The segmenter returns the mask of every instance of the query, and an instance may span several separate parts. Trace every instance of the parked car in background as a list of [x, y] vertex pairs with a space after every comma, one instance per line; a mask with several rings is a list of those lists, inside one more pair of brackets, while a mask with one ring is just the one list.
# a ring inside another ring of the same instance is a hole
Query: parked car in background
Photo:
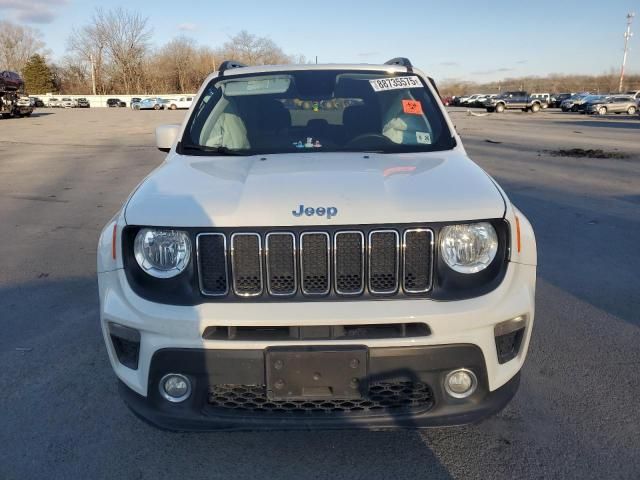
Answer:
[[629, 91], [624, 94], [633, 97], [636, 101], [636, 102], [640, 101], [640, 90], [632, 90], [634, 91]]
[[109, 100], [108, 98], [106, 103], [107, 107], [126, 107], [126, 103], [118, 98], [110, 98]]
[[61, 99], [61, 106], [65, 108], [73, 108], [77, 107], [77, 103], [74, 99], [67, 97], [65, 97]]
[[583, 99], [589, 95], [589, 93], [577, 93], [568, 98], [562, 102], [560, 107], [563, 112], [571, 111], [576, 112], [578, 108], [578, 106], [582, 103]]
[[454, 102], [455, 97], [449, 96], [443, 96], [445, 97], [441, 97], [441, 102], [442, 100], [443, 105], [448, 106], [453, 104]]
[[132, 97], [130, 103], [130, 107], [131, 109], [135, 109], [135, 105], [139, 103], [142, 99], [143, 98], [137, 97]]
[[597, 104], [607, 98], [607, 95], [587, 95], [573, 105], [572, 111], [578, 112], [584, 114], [589, 106], [593, 104]]
[[536, 98], [532, 98], [527, 92], [521, 91], [514, 91], [501, 94], [489, 100], [485, 104], [486, 110], [489, 112], [501, 113], [508, 109], [515, 109], [525, 111], [530, 111], [534, 113], [538, 112], [542, 107], [542, 101]]
[[468, 100], [469, 96], [470, 95], [462, 95], [460, 96], [454, 97], [454, 103], [452, 103], [456, 106], [462, 106]]
[[560, 108], [561, 104], [564, 100], [566, 100], [571, 97], [574, 93], [561, 93], [557, 94], [553, 94], [551, 95], [551, 99], [549, 107], [552, 108]]
[[634, 97], [627, 95], [614, 95], [612, 96], [605, 97], [599, 101], [589, 102], [586, 113], [593, 114], [605, 115], [609, 113], [626, 113], [629, 115], [635, 115], [638, 111], [638, 106]]
[[479, 98], [476, 102], [476, 106], [481, 108], [485, 108], [487, 102], [497, 97], [499, 95], [497, 94], [489, 94]]
[[473, 105], [480, 96], [481, 98], [481, 94], [474, 94], [470, 96], [464, 101], [460, 103], [463, 106], [473, 106]]
[[34, 99], [28, 96], [20, 96], [17, 101], [16, 103], [18, 107], [29, 107], [33, 108], [37, 105], [34, 104], [36, 103]]
[[548, 108], [551, 102], [551, 94], [547, 93], [533, 93], [529, 96], [532, 98], [540, 99], [542, 108]]
[[168, 108], [172, 110], [181, 109], [186, 109], [190, 108], [193, 99], [192, 95], [188, 97], [180, 97], [176, 99], [168, 99], [167, 102]]
[[34, 106], [40, 108], [45, 107], [45, 105], [43, 101], [38, 97], [29, 97], [32, 98], [34, 102]]
[[168, 107], [169, 101], [156, 97], [152, 98], [146, 98], [135, 104], [133, 108], [137, 110], [162, 110]]
[[473, 101], [468, 103], [469, 108], [470, 107], [479, 107], [483, 106], [489, 96], [486, 94], [478, 94], [478, 95]]
[[51, 98], [49, 98], [47, 102], [47, 106], [50, 108], [58, 108], [61, 106], [60, 99], [53, 97]]
[[76, 101], [78, 109], [79, 108], [90, 108], [90, 103], [87, 98], [83, 98], [85, 97], [81, 98], [78, 98]]

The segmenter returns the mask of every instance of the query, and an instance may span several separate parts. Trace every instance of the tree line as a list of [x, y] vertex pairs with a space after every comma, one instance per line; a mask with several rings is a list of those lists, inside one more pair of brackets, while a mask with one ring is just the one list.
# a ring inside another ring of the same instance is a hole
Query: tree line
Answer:
[[[611, 93], [618, 92], [619, 84], [619, 74], [614, 72], [600, 75], [577, 75], [553, 74], [543, 77], [529, 76], [514, 78], [507, 78], [502, 80], [484, 83], [458, 80], [444, 80], [439, 87], [442, 94], [446, 96], [457, 96], [478, 93], [496, 93], [508, 91], [526, 91], [532, 93], [569, 93], [576, 92]], [[622, 91], [633, 90], [640, 90], [640, 75], [626, 75]]]
[[27, 92], [33, 94], [52, 92], [63, 94], [142, 94], [162, 92], [191, 93], [196, 91], [206, 76], [217, 68], [221, 60], [232, 59], [251, 65], [272, 64], [305, 63], [304, 56], [286, 54], [281, 47], [267, 37], [260, 37], [243, 30], [218, 47], [199, 45], [190, 37], [180, 36], [159, 47], [152, 46], [152, 32], [147, 16], [120, 8], [108, 10], [98, 8], [87, 24], [73, 30], [68, 38], [66, 55], [58, 62], [48, 62], [49, 53], [38, 30], [0, 20], [0, 70], [13, 70], [23, 75]]
[[[146, 94], [162, 92], [181, 93], [194, 93], [205, 77], [217, 68], [219, 63], [226, 59], [233, 59], [250, 65], [271, 64], [305, 63], [304, 56], [287, 54], [271, 39], [240, 31], [218, 47], [199, 45], [190, 37], [180, 36], [159, 47], [152, 45], [152, 32], [148, 18], [136, 12], [119, 8], [107, 10], [98, 8], [86, 24], [74, 29], [67, 40], [67, 54], [58, 62], [47, 61], [50, 55], [38, 30], [0, 20], [0, 70], [12, 70], [24, 75], [27, 93], [40, 94], [49, 92], [76, 94]], [[554, 74], [543, 77], [520, 77], [485, 83], [448, 79], [441, 81], [439, 87], [443, 95], [457, 95], [475, 93], [491, 93], [512, 90], [555, 93], [587, 91], [604, 93], [617, 91], [619, 78], [616, 72], [600, 75], [568, 75]], [[640, 75], [628, 75], [624, 85], [625, 89], [640, 89]]]

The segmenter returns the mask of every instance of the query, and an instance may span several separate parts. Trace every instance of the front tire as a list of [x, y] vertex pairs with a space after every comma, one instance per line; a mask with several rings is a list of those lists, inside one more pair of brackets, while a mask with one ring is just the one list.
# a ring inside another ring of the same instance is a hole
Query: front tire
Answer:
[[159, 110], [160, 108], [160, 106], [156, 104], [157, 105], [154, 105], [153, 109], [155, 110]]
[[497, 113], [503, 113], [505, 110], [505, 105], [503, 104], [498, 104], [497, 106], [496, 104], [495, 111]]
[[174, 104], [173, 104], [168, 107], [172, 110], [176, 110], [177, 108], [178, 107]]
[[637, 108], [632, 106], [627, 109], [627, 114], [629, 115], [633, 115], [637, 112]]
[[606, 115], [607, 113], [607, 108], [603, 106], [598, 109], [598, 114], [601, 115]]

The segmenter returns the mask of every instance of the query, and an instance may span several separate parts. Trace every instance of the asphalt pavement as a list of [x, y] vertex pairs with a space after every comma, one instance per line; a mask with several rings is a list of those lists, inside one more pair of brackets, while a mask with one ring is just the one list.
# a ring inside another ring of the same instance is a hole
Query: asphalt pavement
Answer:
[[[30, 118], [0, 120], [0, 468], [1, 480], [26, 479], [282, 478], [385, 479], [640, 478], [640, 122], [640, 118], [618, 115], [594, 118], [548, 110], [535, 115], [512, 111], [502, 115], [470, 116], [463, 108], [450, 111], [470, 156], [498, 180], [514, 202], [530, 219], [537, 233], [539, 256], [536, 325], [519, 393], [502, 413], [478, 425], [421, 431], [371, 432], [357, 431], [176, 434], [157, 430], [136, 419], [120, 400], [99, 329], [95, 253], [98, 234], [138, 182], [162, 161], [164, 155], [154, 148], [153, 128], [159, 124], [180, 122], [185, 112], [144, 112], [121, 109], [58, 110], [41, 109]], [[603, 150], [610, 158], [566, 157], [554, 153], [575, 148]]]

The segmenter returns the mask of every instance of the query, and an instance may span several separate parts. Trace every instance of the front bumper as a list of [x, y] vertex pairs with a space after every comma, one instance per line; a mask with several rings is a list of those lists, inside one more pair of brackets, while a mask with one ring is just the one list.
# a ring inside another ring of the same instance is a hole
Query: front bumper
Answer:
[[[473, 423], [500, 411], [516, 393], [519, 383], [519, 373], [497, 390], [489, 391], [484, 358], [480, 349], [472, 345], [448, 345], [442, 346], [390, 348], [374, 348], [368, 350], [368, 377], [371, 382], [399, 385], [428, 385], [431, 393], [427, 401], [410, 407], [387, 404], [370, 410], [361, 408], [341, 409], [337, 406], [345, 404], [327, 402], [324, 409], [300, 401], [294, 410], [292, 402], [279, 402], [280, 409], [265, 410], [262, 406], [270, 403], [260, 403], [256, 412], [255, 396], [223, 403], [209, 402], [209, 393], [213, 386], [241, 382], [246, 386], [265, 385], [265, 355], [263, 350], [237, 350], [167, 349], [156, 352], [153, 358], [149, 380], [149, 393], [147, 397], [139, 395], [120, 382], [120, 392], [126, 403], [137, 416], [157, 427], [174, 431], [239, 430], [297, 430], [349, 428], [354, 429], [381, 429], [418, 428]], [[445, 394], [443, 380], [447, 372], [462, 366], [474, 372], [478, 380], [478, 387], [471, 396], [463, 400], [453, 398]], [[163, 375], [178, 370], [192, 381], [191, 397], [179, 404], [167, 402], [160, 394], [158, 384]]]
[[[211, 411], [202, 405], [193, 406], [157, 404], [159, 373], [182, 373], [201, 365], [209, 365], [195, 374], [198, 387], [210, 384], [210, 373], [217, 371], [211, 356], [223, 352], [233, 355], [239, 352], [252, 351], [259, 357], [265, 349], [276, 346], [285, 347], [347, 345], [364, 345], [373, 356], [384, 350], [395, 349], [403, 356], [413, 348], [443, 349], [453, 351], [461, 345], [479, 353], [459, 355], [454, 363], [426, 361], [411, 369], [420, 372], [433, 390], [436, 405], [428, 411], [401, 416], [393, 415], [370, 417], [356, 420], [339, 418], [320, 424], [325, 428], [365, 425], [376, 428], [399, 426], [405, 427], [468, 423], [499, 410], [515, 393], [518, 373], [524, 363], [533, 325], [536, 267], [511, 261], [501, 284], [494, 291], [479, 297], [458, 301], [411, 300], [335, 302], [314, 303], [294, 302], [260, 304], [224, 303], [206, 303], [195, 306], [162, 305], [142, 299], [131, 290], [122, 268], [98, 274], [102, 328], [111, 364], [122, 385], [122, 392], [129, 406], [139, 415], [158, 425], [171, 429], [216, 428], [230, 429], [238, 421], [237, 428], [254, 429], [261, 421], [254, 419], [244, 420], [238, 415], [209, 418]], [[379, 338], [354, 341], [336, 340], [288, 340], [276, 341], [214, 340], [202, 338], [206, 328], [215, 326], [296, 326], [412, 323], [422, 322], [429, 326], [430, 335], [417, 337]], [[439, 394], [443, 369], [468, 368], [472, 362], [478, 376], [480, 389], [452, 414], [446, 407], [450, 399]], [[498, 324], [519, 316], [526, 317], [526, 327], [516, 358], [501, 363], [498, 358], [494, 328]], [[111, 322], [139, 331], [139, 350], [136, 364], [128, 367], [119, 361], [109, 330]], [[260, 384], [260, 377], [247, 380], [228, 378], [227, 383]], [[183, 352], [168, 363], [156, 363], [168, 352]], [[200, 392], [192, 397], [206, 403], [206, 395]], [[171, 408], [169, 414], [180, 413], [176, 418], [166, 413], [165, 408]], [[273, 428], [281, 423], [272, 421], [266, 424]], [[282, 428], [296, 428], [284, 424]]]

